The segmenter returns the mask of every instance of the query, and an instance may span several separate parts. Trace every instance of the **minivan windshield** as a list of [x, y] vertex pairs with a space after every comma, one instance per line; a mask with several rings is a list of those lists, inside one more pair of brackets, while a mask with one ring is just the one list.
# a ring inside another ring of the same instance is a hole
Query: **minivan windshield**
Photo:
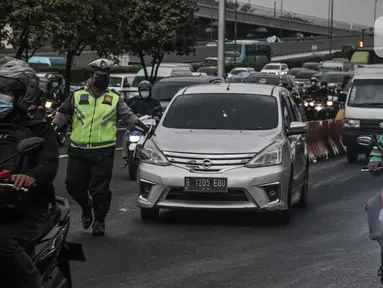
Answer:
[[278, 75], [273, 75], [253, 74], [243, 80], [242, 82], [245, 83], [252, 83], [265, 84], [276, 85], [281, 81], [281, 77]]
[[353, 83], [350, 94], [348, 104], [349, 106], [364, 107], [383, 107], [383, 81], [380, 79], [356, 79]]
[[188, 86], [202, 84], [194, 81], [192, 82], [186, 82], [188, 81], [182, 82], [178, 81], [176, 82], [157, 82], [154, 86], [152, 92], [152, 98], [155, 99], [165, 101], [170, 101], [180, 89], [181, 89]]
[[265, 66], [264, 69], [265, 70], [279, 70], [282, 68], [280, 67], [282, 66], [273, 64], [269, 64]]
[[271, 96], [248, 94], [208, 93], [206, 94], [187, 94], [178, 96], [173, 102], [165, 116], [163, 126], [168, 128], [183, 129], [199, 129], [208, 130], [212, 129], [225, 130], [269, 130], [278, 127], [278, 108], [277, 99]]

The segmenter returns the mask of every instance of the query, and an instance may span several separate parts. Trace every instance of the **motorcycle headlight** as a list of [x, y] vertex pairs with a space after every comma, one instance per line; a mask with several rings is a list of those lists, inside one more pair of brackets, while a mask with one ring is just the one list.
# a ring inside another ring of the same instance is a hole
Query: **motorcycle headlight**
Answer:
[[265, 148], [265, 149], [258, 154], [253, 157], [245, 166], [245, 167], [249, 168], [253, 168], [271, 166], [277, 165], [281, 164], [282, 160], [282, 145], [276, 142], [274, 142], [274, 143]]
[[316, 111], [320, 111], [324, 108], [321, 106], [316, 106], [315, 109]]
[[333, 105], [333, 101], [329, 101], [331, 100], [327, 101], [327, 106], [332, 106]]
[[350, 119], [344, 119], [343, 122], [343, 127], [346, 128], [359, 128], [360, 126], [360, 120]]
[[314, 100], [313, 102], [310, 102], [309, 105], [313, 107], [315, 104]]
[[45, 103], [45, 108], [51, 108], [52, 106], [52, 102], [48, 101]]
[[304, 101], [304, 106], [307, 107], [308, 107], [309, 103], [305, 102]]
[[129, 136], [129, 142], [133, 143], [137, 143], [140, 139], [140, 136], [138, 135], [133, 135]]
[[148, 159], [142, 159], [143, 162], [150, 164], [162, 166], [166, 166], [170, 165], [170, 163], [166, 157], [157, 146], [151, 139], [149, 139], [144, 146], [144, 147], [142, 151], [148, 156]]

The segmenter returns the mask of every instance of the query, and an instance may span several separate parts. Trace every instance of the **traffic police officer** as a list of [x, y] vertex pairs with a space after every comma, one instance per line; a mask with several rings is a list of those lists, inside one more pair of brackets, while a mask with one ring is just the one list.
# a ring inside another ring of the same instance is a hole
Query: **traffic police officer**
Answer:
[[66, 184], [67, 191], [82, 208], [82, 222], [84, 229], [88, 229], [93, 223], [93, 236], [103, 236], [105, 232], [105, 218], [111, 205], [111, 192], [109, 188], [112, 174], [116, 141], [117, 122], [119, 117], [131, 130], [139, 122], [137, 117], [126, 104], [117, 92], [108, 88], [110, 74], [111, 62], [105, 59], [99, 59], [89, 64], [91, 71], [91, 82], [90, 86], [79, 87], [73, 94], [68, 97], [59, 109], [55, 118], [52, 122], [56, 129], [62, 128], [68, 121], [72, 120], [72, 133], [70, 137], [71, 145], [68, 149], [68, 156]]

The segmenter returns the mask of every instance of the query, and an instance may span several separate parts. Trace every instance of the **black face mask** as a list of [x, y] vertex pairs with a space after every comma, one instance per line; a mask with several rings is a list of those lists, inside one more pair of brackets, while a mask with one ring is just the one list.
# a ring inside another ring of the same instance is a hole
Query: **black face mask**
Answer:
[[102, 77], [98, 76], [98, 78], [96, 75], [94, 82], [95, 87], [100, 90], [104, 90], [108, 87], [109, 83], [109, 78], [106, 76]]

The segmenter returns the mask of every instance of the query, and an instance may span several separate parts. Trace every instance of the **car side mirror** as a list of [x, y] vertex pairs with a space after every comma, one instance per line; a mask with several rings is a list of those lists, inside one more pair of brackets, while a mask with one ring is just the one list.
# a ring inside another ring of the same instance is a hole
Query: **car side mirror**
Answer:
[[43, 138], [37, 137], [29, 137], [31, 138], [27, 138], [20, 141], [17, 147], [17, 152], [20, 154], [24, 154], [28, 152], [34, 151], [36, 149], [41, 147], [45, 141]]
[[123, 86], [123, 88], [130, 88], [131, 87], [129, 83], [125, 83]]
[[288, 136], [297, 135], [301, 135], [306, 134], [307, 130], [307, 124], [302, 122], [291, 122], [291, 123], [288, 129]]

